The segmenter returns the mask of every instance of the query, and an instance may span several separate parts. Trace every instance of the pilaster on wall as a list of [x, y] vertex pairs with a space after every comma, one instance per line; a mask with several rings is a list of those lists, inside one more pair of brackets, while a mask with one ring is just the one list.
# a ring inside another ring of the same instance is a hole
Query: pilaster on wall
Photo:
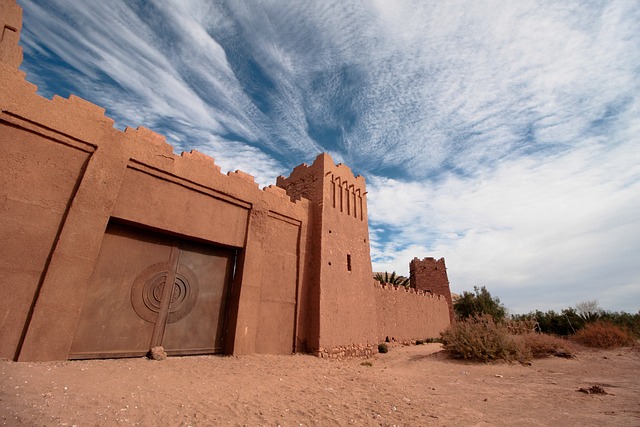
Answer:
[[449, 283], [446, 271], [445, 261], [443, 257], [436, 261], [433, 257], [428, 257], [421, 260], [416, 257], [410, 263], [410, 286], [418, 290], [427, 291], [444, 297], [448, 302], [450, 322], [453, 323], [455, 319]]

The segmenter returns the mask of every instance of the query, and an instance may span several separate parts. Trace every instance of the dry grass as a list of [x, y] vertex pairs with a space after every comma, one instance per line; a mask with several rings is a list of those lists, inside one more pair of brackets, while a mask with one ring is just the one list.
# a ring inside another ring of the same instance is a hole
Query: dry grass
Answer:
[[532, 358], [542, 358], [551, 356], [566, 357], [571, 357], [575, 356], [576, 351], [572, 343], [565, 339], [546, 334], [532, 332], [521, 335], [524, 345], [528, 350]]
[[510, 320], [506, 321], [507, 328], [509, 333], [513, 335], [523, 335], [534, 332], [536, 329], [537, 324], [536, 320], [530, 319], [525, 319], [521, 320]]
[[629, 333], [607, 321], [596, 321], [596, 322], [588, 324], [574, 335], [572, 339], [578, 343], [588, 347], [601, 348], [613, 348], [634, 345], [634, 338]]
[[442, 333], [443, 347], [452, 357], [483, 362], [503, 360], [524, 362], [533, 358], [540, 358], [553, 356], [572, 358], [576, 352], [574, 347], [569, 341], [554, 336], [532, 332], [528, 324], [516, 325], [512, 323], [496, 323], [491, 316], [486, 315], [457, 322]]
[[452, 325], [441, 334], [444, 348], [452, 357], [485, 362], [500, 360], [526, 360], [527, 352], [521, 340], [516, 340], [508, 332], [507, 325], [496, 323], [490, 315], [485, 315], [457, 322]]

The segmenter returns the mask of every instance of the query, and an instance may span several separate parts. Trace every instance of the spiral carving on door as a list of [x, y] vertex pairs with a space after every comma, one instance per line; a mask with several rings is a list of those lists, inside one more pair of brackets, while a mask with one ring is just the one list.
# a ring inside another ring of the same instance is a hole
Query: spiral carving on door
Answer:
[[[136, 278], [131, 289], [131, 303], [138, 317], [154, 324], [161, 309], [161, 300], [169, 269], [169, 263], [163, 262], [149, 266]], [[184, 265], [179, 264], [176, 272], [167, 315], [167, 323], [174, 323], [188, 315], [197, 301], [199, 289], [198, 282], [194, 273]]]

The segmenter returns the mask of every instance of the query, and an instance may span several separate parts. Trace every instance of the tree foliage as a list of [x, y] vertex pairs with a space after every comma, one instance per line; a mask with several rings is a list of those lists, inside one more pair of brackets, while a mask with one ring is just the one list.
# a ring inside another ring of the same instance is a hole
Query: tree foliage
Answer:
[[479, 288], [476, 286], [473, 293], [464, 290], [462, 295], [454, 304], [454, 311], [459, 319], [464, 319], [489, 315], [497, 322], [503, 321], [507, 312], [505, 307], [500, 303], [500, 299], [496, 297], [492, 297], [488, 290], [483, 286]]
[[407, 287], [410, 283], [410, 278], [405, 278], [396, 275], [395, 270], [390, 276], [388, 272], [384, 272], [384, 276], [382, 273], [377, 273], [374, 275], [374, 279], [382, 284], [386, 283], [398, 286], [402, 286]]
[[543, 312], [539, 310], [523, 315], [517, 315], [513, 316], [513, 320], [532, 320], [536, 321], [538, 331], [542, 333], [564, 336], [572, 335], [582, 327], [584, 323], [574, 308], [567, 308], [558, 313], [553, 310]]

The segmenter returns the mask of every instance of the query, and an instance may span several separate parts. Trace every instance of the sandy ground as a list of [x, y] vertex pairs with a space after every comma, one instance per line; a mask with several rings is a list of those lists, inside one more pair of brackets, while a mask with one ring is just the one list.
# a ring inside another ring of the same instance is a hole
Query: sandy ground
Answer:
[[[311, 425], [436, 425], [459, 426], [521, 425], [640, 426], [640, 351], [632, 349], [601, 351], [582, 350], [575, 359], [552, 358], [534, 361], [530, 367], [517, 364], [474, 364], [446, 359], [437, 343], [419, 346], [398, 347], [369, 359], [329, 360], [302, 355], [221, 357], [205, 356], [172, 358], [162, 361], [133, 359], [32, 363], [0, 362], [0, 422], [4, 425], [52, 426], [65, 425], [90, 426], [139, 425], [143, 426], [276, 425], [290, 426]], [[603, 387], [607, 395], [587, 394], [577, 391], [597, 384]]]

